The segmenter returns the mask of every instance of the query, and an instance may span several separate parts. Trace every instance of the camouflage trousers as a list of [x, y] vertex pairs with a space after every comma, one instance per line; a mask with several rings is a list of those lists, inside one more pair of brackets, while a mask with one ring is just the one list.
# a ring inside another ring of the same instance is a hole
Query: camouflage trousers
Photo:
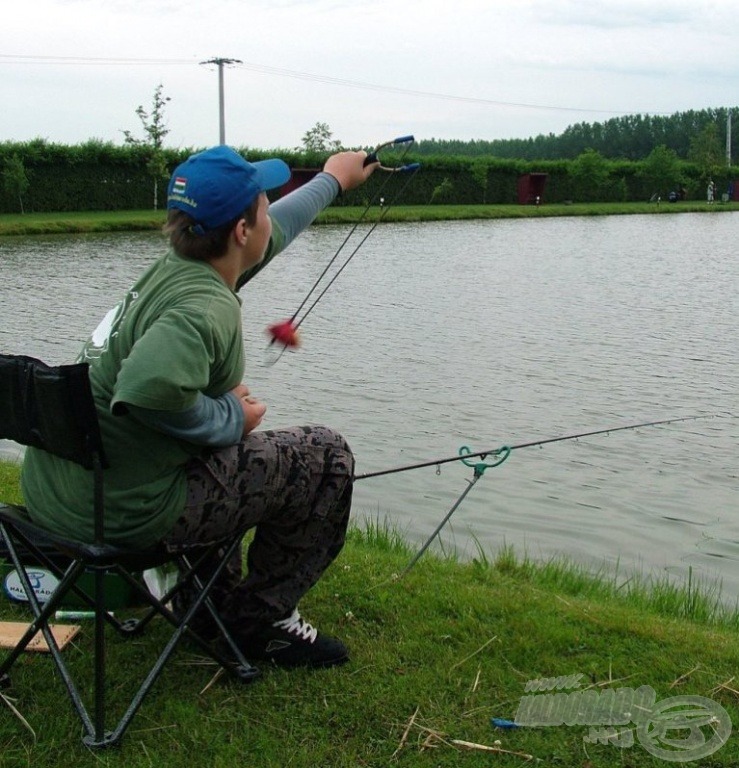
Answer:
[[[248, 631], [250, 625], [282, 618], [293, 610], [301, 598], [318, 580], [343, 547], [350, 512], [354, 461], [350, 448], [341, 436], [327, 427], [307, 426], [281, 430], [253, 432], [237, 445], [216, 450], [205, 457], [191, 461], [187, 468], [187, 506], [164, 541], [169, 545], [207, 543], [244, 527], [255, 528], [247, 553], [245, 573], [240, 550], [229, 562], [211, 594], [226, 624]], [[206, 564], [200, 575], [207, 576], [210, 567]]]

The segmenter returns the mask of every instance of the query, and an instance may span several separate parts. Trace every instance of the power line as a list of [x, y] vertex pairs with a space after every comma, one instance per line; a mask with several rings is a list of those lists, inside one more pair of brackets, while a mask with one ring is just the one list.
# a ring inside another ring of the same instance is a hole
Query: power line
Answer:
[[626, 111], [608, 110], [512, 102], [475, 97], [469, 97], [410, 89], [393, 86], [386, 86], [358, 81], [349, 80], [328, 76], [317, 75], [310, 73], [284, 69], [263, 65], [243, 63], [240, 68], [263, 73], [349, 87], [386, 92], [452, 101], [493, 106], [498, 106], [555, 111], [623, 115]]
[[[490, 106], [560, 112], [620, 115], [632, 113], [636, 110], [608, 110], [592, 108], [551, 105], [506, 101], [426, 91], [364, 82], [246, 62], [235, 59], [213, 59], [206, 62], [197, 62], [193, 59], [157, 59], [80, 57], [21, 55], [0, 54], [0, 64], [50, 64], [118, 66], [176, 65], [181, 66], [210, 63], [216, 64], [220, 61], [245, 70], [263, 74], [317, 82], [330, 85], [441, 100]], [[655, 112], [652, 114], [668, 114]]]
[[192, 59], [144, 59], [97, 57], [53, 56], [0, 54], [0, 64], [42, 64], [65, 65], [90, 65], [94, 66], [101, 65], [125, 66], [136, 65], [192, 65], [198, 63]]

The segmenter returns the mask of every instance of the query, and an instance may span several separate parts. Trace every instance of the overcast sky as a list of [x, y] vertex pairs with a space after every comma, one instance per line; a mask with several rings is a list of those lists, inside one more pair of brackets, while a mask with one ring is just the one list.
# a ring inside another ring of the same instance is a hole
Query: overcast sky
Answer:
[[371, 145], [400, 135], [413, 134], [418, 138], [473, 139], [520, 138], [561, 131], [575, 122], [594, 122], [629, 113], [665, 113], [738, 104], [739, 15], [736, 0], [408, 0], [118, 0], [24, 0], [4, 9], [0, 35], [0, 140], [21, 141], [41, 137], [53, 142], [78, 143], [92, 138], [122, 143], [124, 128], [143, 136], [135, 110], [139, 104], [148, 109], [158, 83], [169, 98], [167, 146], [200, 148], [219, 142], [218, 68], [200, 63], [216, 57], [242, 61], [225, 69], [226, 143], [263, 149], [297, 147], [306, 129], [324, 121], [345, 146]]

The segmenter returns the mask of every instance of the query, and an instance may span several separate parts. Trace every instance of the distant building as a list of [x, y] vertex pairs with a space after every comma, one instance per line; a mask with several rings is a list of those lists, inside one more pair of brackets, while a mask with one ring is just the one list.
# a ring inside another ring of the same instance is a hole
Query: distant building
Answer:
[[523, 205], [532, 204], [537, 205], [543, 203], [544, 199], [544, 191], [548, 174], [544, 173], [528, 173], [520, 176], [518, 180], [518, 203]]

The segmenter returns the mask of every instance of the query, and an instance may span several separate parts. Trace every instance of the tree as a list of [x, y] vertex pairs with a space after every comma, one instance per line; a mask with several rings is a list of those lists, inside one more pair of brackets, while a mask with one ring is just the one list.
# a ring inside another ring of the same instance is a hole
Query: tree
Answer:
[[18, 198], [21, 214], [24, 214], [23, 196], [29, 188], [29, 182], [22, 158], [16, 154], [12, 154], [6, 161], [3, 173], [3, 180], [5, 191], [9, 194]]
[[663, 145], [658, 145], [645, 159], [638, 174], [643, 177], [648, 185], [649, 192], [666, 197], [668, 192], [682, 185], [682, 175], [680, 169], [680, 162], [676, 152]]
[[154, 180], [154, 211], [158, 206], [158, 187], [160, 179], [167, 179], [168, 171], [163, 151], [163, 145], [164, 139], [169, 132], [164, 116], [164, 107], [172, 98], [163, 96], [163, 86], [161, 83], [155, 88], [151, 111], [147, 112], [141, 104], [135, 111], [142, 124], [145, 135], [144, 139], [136, 139], [130, 131], [123, 130], [125, 143], [137, 146], [147, 147], [149, 151], [149, 157], [146, 168]]
[[342, 146], [340, 141], [332, 139], [333, 134], [328, 124], [320, 122], [318, 122], [304, 134], [301, 140], [303, 150], [307, 152], [324, 153], [332, 153], [340, 150]]
[[688, 159], [696, 165], [700, 171], [701, 179], [705, 182], [717, 175], [721, 167], [725, 163], [724, 154], [716, 122], [710, 122], [691, 140], [688, 155]]
[[609, 176], [609, 170], [607, 161], [598, 152], [588, 148], [572, 162], [571, 173], [577, 184], [577, 190], [578, 198], [584, 202], [591, 202], [600, 200]]
[[487, 201], [487, 191], [489, 182], [488, 163], [479, 160], [475, 160], [472, 165], [471, 170], [474, 179], [480, 186], [482, 190], [482, 201], [484, 205]]

